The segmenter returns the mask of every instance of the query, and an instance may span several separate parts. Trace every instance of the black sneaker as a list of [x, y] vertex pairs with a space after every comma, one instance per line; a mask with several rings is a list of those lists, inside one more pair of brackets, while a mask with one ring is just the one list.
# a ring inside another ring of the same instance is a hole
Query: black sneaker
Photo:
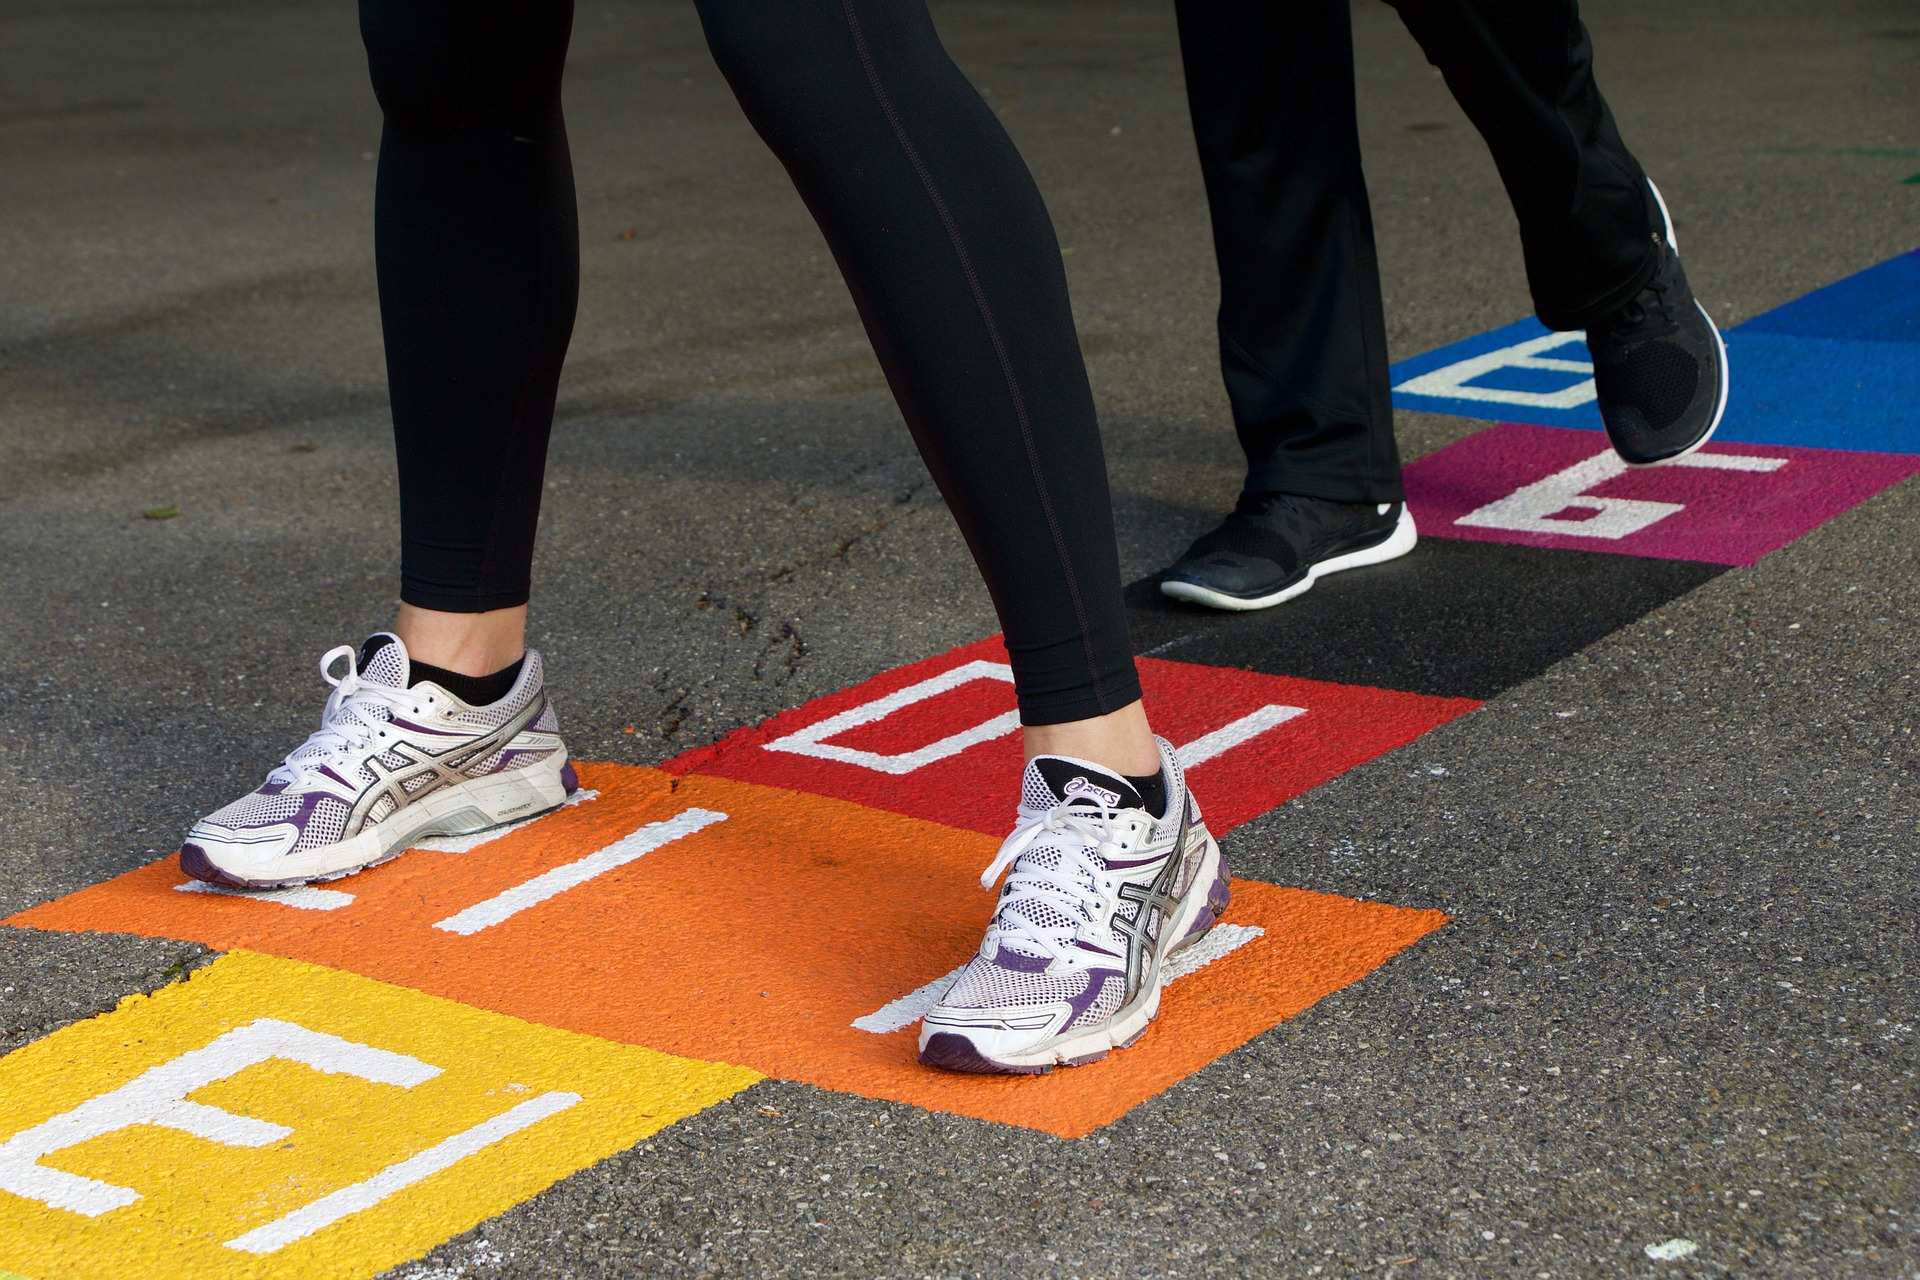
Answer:
[[1659, 271], [1642, 291], [1615, 314], [1587, 328], [1599, 409], [1614, 450], [1631, 466], [1648, 466], [1682, 457], [1700, 448], [1719, 426], [1728, 398], [1727, 352], [1718, 331], [1690, 289], [1679, 260], [1666, 207], [1656, 188], [1653, 193], [1665, 223], [1664, 236], [1656, 235], [1663, 256]]
[[1242, 496], [1235, 509], [1220, 526], [1199, 538], [1166, 573], [1160, 588], [1166, 596], [1216, 608], [1239, 611], [1264, 609], [1306, 592], [1320, 576], [1395, 559], [1409, 552], [1418, 540], [1413, 518], [1402, 503], [1344, 503], [1294, 495], [1259, 493]]

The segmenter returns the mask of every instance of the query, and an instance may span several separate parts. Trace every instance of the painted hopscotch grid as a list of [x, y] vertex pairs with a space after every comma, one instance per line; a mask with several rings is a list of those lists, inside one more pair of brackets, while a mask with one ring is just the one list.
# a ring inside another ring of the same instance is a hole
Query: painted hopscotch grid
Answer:
[[[40, 928], [119, 929], [315, 959], [331, 968], [236, 950], [190, 981], [66, 1028], [0, 1061], [0, 1264], [55, 1274], [364, 1276], [404, 1260], [755, 1079], [754, 1072], [635, 1047], [642, 1038], [761, 1062], [773, 1074], [1075, 1136], [1088, 1131], [1408, 947], [1446, 917], [1241, 881], [1230, 916], [1167, 989], [1165, 1012], [1183, 1028], [1100, 1064], [1033, 1082], [942, 1076], [911, 1067], [912, 1025], [952, 971], [921, 972], [970, 954], [992, 902], [957, 894], [992, 848], [977, 834], [873, 808], [873, 775], [900, 780], [944, 816], [958, 776], [1018, 768], [1003, 652], [991, 640], [878, 678], [669, 765], [672, 772], [584, 766], [614, 803], [424, 850], [338, 887], [239, 895], [181, 881], [170, 859], [12, 918]], [[1789, 448], [1712, 451], [1654, 478], [1630, 477], [1591, 450], [1508, 425], [1410, 467], [1410, 499], [1430, 535], [1746, 565], [1912, 472], [1910, 461], [1856, 452], [1841, 466], [1820, 447], [1920, 451], [1920, 255], [1906, 255], [1733, 330], [1736, 389], [1722, 438]], [[1248, 798], [1211, 816], [1223, 831], [1478, 704], [1150, 659], [1141, 668], [1158, 721], [1181, 746], [1203, 793]], [[1576, 341], [1523, 322], [1395, 367], [1396, 398], [1403, 406], [1593, 428], [1591, 378]], [[777, 945], [692, 957], [676, 940], [744, 907], [749, 934]], [[388, 1106], [368, 1110], [350, 1093], [384, 1089]], [[566, 1008], [581, 989], [617, 997]], [[1746, 479], [1730, 499], [1710, 482]]]
[[[1445, 922], [1445, 915], [1237, 880], [1222, 939], [1239, 941], [1166, 989], [1160, 1032], [1103, 1062], [1041, 1078], [1003, 1079], [931, 1071], [916, 1062], [916, 1027], [859, 1025], [949, 972], [974, 952], [996, 899], [977, 885], [998, 839], [826, 797], [721, 778], [603, 764], [581, 764], [582, 780], [602, 793], [594, 804], [564, 811], [461, 856], [420, 851], [355, 877], [355, 903], [326, 913], [176, 891], [179, 869], [168, 859], [15, 917], [9, 923], [52, 929], [125, 931], [283, 956], [406, 986], [481, 1009], [679, 1056], [736, 1063], [777, 1078], [1075, 1137], [1092, 1131], [1337, 989], [1352, 983]], [[646, 851], [464, 932], [440, 927], [553, 875], [643, 834]], [[725, 946], [690, 944], [712, 936], [715, 919], [728, 922]], [[695, 813], [724, 814], [724, 820], [680, 821]]]

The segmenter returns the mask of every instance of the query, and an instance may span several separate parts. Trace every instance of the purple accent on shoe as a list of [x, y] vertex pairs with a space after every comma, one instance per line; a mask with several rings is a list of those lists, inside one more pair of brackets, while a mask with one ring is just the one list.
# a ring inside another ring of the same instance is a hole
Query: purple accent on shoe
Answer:
[[1079, 949], [1111, 959], [1117, 960], [1122, 958], [1121, 953], [1097, 946], [1083, 939], [1078, 939], [1075, 944]]
[[1090, 1054], [1072, 1058], [1065, 1060], [1064, 1065], [1071, 1067], [1086, 1065], [1105, 1059], [1109, 1055], [1109, 1050], [1101, 1050]]
[[181, 871], [193, 879], [232, 888], [246, 889], [252, 887], [244, 880], [234, 876], [216, 866], [201, 847], [189, 843], [182, 846], [179, 857]]
[[1153, 1024], [1150, 1018], [1149, 1021], [1130, 1037], [1114, 1046], [1117, 1050], [1131, 1047], [1147, 1034]]
[[532, 750], [507, 748], [493, 755], [489, 768], [484, 771], [486, 775], [498, 774], [519, 766], [520, 760], [528, 758], [536, 759], [551, 753], [546, 750]]
[[1218, 860], [1218, 870], [1214, 883], [1208, 887], [1208, 906], [1216, 920], [1223, 915], [1231, 900], [1230, 874], [1227, 862], [1223, 853]]
[[376, 867], [394, 859], [404, 850], [397, 849], [362, 865], [319, 876], [256, 880], [238, 877], [216, 866], [198, 845], [184, 844], [179, 859], [181, 870], [191, 878], [240, 890], [263, 891], [334, 881]]
[[579, 779], [573, 764], [569, 762], [563, 766], [561, 773], [561, 779], [565, 792], [569, 795], [573, 795], [580, 787]]
[[1109, 980], [1125, 981], [1117, 971], [1097, 971], [1090, 974], [1088, 984], [1081, 993], [1068, 1001], [1071, 1012], [1062, 1029], [1073, 1027], [1098, 1000]]
[[996, 950], [995, 958], [990, 962], [1010, 971], [1022, 973], [1042, 973], [1053, 963], [1049, 958], [1031, 955], [1003, 946]]
[[[352, 784], [342, 777], [328, 766], [321, 766], [318, 771], [343, 786], [351, 788]], [[262, 787], [261, 794], [277, 794], [277, 792], [271, 793]]]
[[336, 803], [341, 803], [338, 798], [319, 791], [310, 791], [301, 794], [300, 807], [292, 818], [281, 820], [294, 823], [303, 834], [312, 820], [321, 800], [332, 800]]
[[971, 1040], [960, 1034], [941, 1032], [932, 1036], [919, 1054], [919, 1061], [924, 1065], [951, 1071], [980, 1074], [1038, 1075], [1051, 1073], [1052, 1066], [1019, 1066], [994, 1062], [981, 1054]]
[[1230, 883], [1226, 861], [1223, 854], [1218, 861], [1216, 877], [1207, 889], [1207, 909], [1197, 916], [1184, 936], [1178, 940], [1172, 950], [1177, 951], [1183, 949], [1211, 930], [1224, 913], [1230, 901], [1231, 895]]

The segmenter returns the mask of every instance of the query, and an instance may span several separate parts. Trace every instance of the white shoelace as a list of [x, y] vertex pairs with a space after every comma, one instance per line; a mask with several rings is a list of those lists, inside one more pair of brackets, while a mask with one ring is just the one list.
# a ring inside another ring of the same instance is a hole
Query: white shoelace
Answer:
[[[343, 645], [328, 651], [320, 661], [321, 675], [334, 689], [323, 711], [320, 727], [268, 774], [269, 782], [280, 781], [294, 787], [327, 780], [319, 772], [327, 764], [350, 761], [363, 754], [376, 738], [388, 736], [387, 725], [397, 710], [420, 715], [419, 699], [409, 691], [361, 681], [357, 667], [357, 650]], [[345, 675], [336, 679], [331, 670], [342, 657], [348, 662]]]
[[[1016, 830], [1006, 839], [981, 878], [982, 888], [992, 889], [1002, 873], [1011, 869], [989, 936], [1055, 961], [1071, 954], [1082, 926], [1094, 923], [1105, 898], [1106, 858], [1122, 851], [1115, 827], [1121, 811], [1090, 803], [1083, 797], [1040, 812], [1020, 805]], [[1049, 842], [1060, 858], [1054, 867], [1015, 862], [1045, 836], [1063, 837]], [[1079, 922], [1050, 926], [1037, 923], [1021, 906], [1027, 904], [1041, 909], [1037, 914]]]

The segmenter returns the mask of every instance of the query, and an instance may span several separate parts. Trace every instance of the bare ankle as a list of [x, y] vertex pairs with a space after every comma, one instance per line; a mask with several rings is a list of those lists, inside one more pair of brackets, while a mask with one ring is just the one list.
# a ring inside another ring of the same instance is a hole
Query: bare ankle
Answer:
[[475, 613], [457, 613], [425, 609], [402, 603], [393, 628], [414, 660], [463, 675], [486, 676], [512, 665], [525, 654], [526, 606]]
[[1024, 727], [1023, 738], [1027, 760], [1037, 755], [1058, 755], [1084, 760], [1127, 776], [1143, 777], [1157, 774], [1161, 767], [1158, 749], [1141, 702], [1137, 701], [1106, 715], [1060, 724]]

